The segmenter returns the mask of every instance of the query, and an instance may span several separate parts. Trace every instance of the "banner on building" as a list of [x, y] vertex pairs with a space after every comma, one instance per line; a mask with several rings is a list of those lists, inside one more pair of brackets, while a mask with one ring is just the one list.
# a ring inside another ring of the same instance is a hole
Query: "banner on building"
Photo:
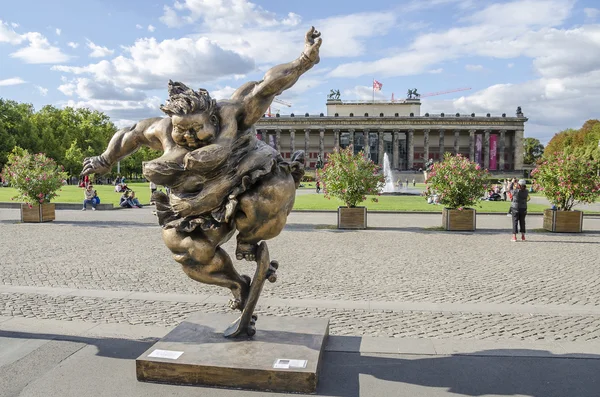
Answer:
[[475, 137], [475, 163], [482, 165], [482, 135], [480, 134], [476, 134]]
[[494, 134], [490, 134], [490, 159], [489, 170], [497, 170], [497, 144], [498, 136]]

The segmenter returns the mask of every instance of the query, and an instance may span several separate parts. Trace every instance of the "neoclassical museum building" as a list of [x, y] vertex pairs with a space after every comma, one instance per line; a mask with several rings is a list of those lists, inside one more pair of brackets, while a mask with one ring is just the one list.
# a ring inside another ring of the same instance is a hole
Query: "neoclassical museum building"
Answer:
[[363, 151], [376, 163], [383, 164], [384, 153], [388, 154], [393, 169], [401, 171], [422, 169], [429, 158], [438, 161], [445, 152], [459, 153], [477, 162], [483, 167], [493, 172], [509, 172], [523, 170], [523, 149], [524, 123], [528, 120], [518, 107], [516, 117], [467, 114], [420, 114], [421, 103], [419, 99], [408, 99], [397, 101], [355, 101], [327, 100], [327, 114], [281, 115], [264, 116], [255, 126], [257, 137], [278, 150], [284, 158], [290, 158], [294, 150], [305, 149], [308, 169], [314, 168], [319, 157], [331, 152], [337, 147], [344, 148], [353, 143], [355, 152]]

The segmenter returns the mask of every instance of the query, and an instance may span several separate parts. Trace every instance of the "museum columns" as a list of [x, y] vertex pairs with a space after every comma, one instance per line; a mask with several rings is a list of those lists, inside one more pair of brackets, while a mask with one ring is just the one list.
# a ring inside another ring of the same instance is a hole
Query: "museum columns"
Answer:
[[460, 130], [454, 130], [454, 154], [457, 155], [460, 153]]
[[290, 150], [292, 156], [295, 151], [295, 129], [290, 129]]
[[275, 140], [276, 150], [279, 152], [281, 152], [281, 147], [280, 143], [281, 137], [281, 129], [276, 129], [275, 131], [276, 135]]
[[392, 140], [393, 148], [393, 155], [392, 168], [394, 169], [398, 169], [399, 165], [399, 156], [398, 139], [399, 131], [397, 130], [393, 130], [393, 136]]
[[414, 129], [410, 129], [408, 130], [407, 139], [407, 146], [408, 154], [407, 169], [409, 170], [413, 169], [414, 165]]
[[378, 162], [380, 166], [383, 166], [384, 154], [384, 133], [383, 129], [379, 129], [378, 132]]
[[489, 171], [490, 163], [490, 131], [489, 129], [484, 131], [484, 143], [483, 147], [484, 157], [484, 168]]
[[340, 130], [338, 129], [334, 129], [334, 145], [333, 149], [335, 150], [339, 150], [340, 146]]
[[423, 130], [424, 134], [424, 155], [423, 153], [424, 163], [426, 163], [429, 159], [429, 135], [430, 129], [425, 129]]
[[364, 157], [368, 159], [370, 159], [370, 148], [369, 133], [369, 129], [364, 129], [363, 132], [363, 137], [364, 143], [363, 147]]
[[309, 157], [310, 141], [310, 129], [305, 129], [304, 132], [305, 132], [304, 141], [304, 147], [305, 157], [307, 160], [307, 162]]
[[506, 130], [500, 130], [500, 140], [498, 150], [499, 156], [499, 165], [498, 169], [501, 171], [504, 171], [505, 163], [505, 152], [504, 154], [505, 148], [505, 142]]
[[475, 134], [476, 130], [471, 129], [470, 131], [469, 129], [469, 160], [472, 162], [476, 161], [475, 160]]
[[348, 130], [349, 134], [349, 144], [352, 145], [353, 151], [354, 154], [354, 149], [355, 143], [354, 138], [355, 140], [355, 131], [354, 129], [350, 129]]
[[324, 161], [324, 137], [325, 131], [322, 127], [320, 130], [319, 128], [319, 154], [321, 161]]
[[444, 129], [440, 129], [439, 132], [439, 161], [441, 161], [443, 159], [445, 151], [445, 138], [444, 133], [445, 135], [445, 131]]
[[514, 148], [514, 170], [522, 170], [524, 162], [524, 149], [523, 145], [524, 129], [515, 129]]

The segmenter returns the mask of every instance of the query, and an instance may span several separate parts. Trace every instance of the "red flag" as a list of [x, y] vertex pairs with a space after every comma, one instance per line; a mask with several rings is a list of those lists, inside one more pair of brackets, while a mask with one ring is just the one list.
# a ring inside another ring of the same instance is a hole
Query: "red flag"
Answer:
[[378, 80], [373, 80], [373, 90], [377, 91], [381, 91], [382, 87], [382, 83], [377, 81]]

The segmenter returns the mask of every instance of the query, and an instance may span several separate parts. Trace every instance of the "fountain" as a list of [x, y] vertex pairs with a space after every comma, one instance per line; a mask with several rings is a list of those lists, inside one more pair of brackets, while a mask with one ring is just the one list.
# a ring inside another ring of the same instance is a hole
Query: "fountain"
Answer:
[[383, 170], [385, 181], [385, 185], [383, 188], [382, 193], [396, 193], [396, 187], [394, 183], [392, 170], [390, 164], [389, 158], [387, 152], [384, 155], [384, 163]]
[[383, 172], [385, 180], [385, 184], [381, 191], [381, 195], [419, 195], [422, 193], [417, 189], [410, 188], [406, 182], [402, 183], [402, 187], [397, 186], [395, 181], [394, 174], [390, 163], [389, 156], [385, 152], [383, 160]]

